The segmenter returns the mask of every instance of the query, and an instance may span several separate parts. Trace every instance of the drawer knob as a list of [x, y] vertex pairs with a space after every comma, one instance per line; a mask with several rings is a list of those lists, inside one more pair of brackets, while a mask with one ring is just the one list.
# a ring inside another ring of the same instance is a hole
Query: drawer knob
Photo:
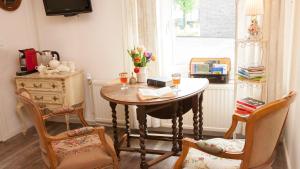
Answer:
[[52, 84], [52, 88], [55, 89], [57, 86], [54, 84]]
[[21, 87], [25, 87], [25, 85], [22, 81], [22, 83], [20, 83]]
[[34, 96], [34, 99], [38, 101], [43, 100], [43, 96], [37, 97], [39, 96]]
[[58, 99], [55, 95], [53, 98], [54, 101], [57, 101]]
[[33, 86], [35, 88], [42, 88], [42, 84], [41, 83], [38, 85], [34, 83]]

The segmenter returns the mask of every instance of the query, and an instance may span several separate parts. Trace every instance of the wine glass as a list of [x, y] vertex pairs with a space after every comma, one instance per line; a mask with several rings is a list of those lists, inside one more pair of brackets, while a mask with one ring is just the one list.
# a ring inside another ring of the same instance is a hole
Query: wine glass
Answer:
[[181, 74], [179, 73], [176, 73], [172, 74], [172, 82], [178, 92], [179, 89], [178, 88], [179, 83], [180, 85], [181, 78]]
[[121, 90], [123, 90], [128, 89], [128, 85], [127, 87], [126, 85], [128, 81], [128, 73], [127, 72], [123, 72], [119, 74], [120, 81], [122, 85]]

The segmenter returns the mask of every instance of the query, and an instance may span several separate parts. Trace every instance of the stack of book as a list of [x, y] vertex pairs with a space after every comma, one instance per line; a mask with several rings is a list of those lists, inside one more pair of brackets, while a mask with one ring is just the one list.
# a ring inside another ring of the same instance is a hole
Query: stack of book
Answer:
[[265, 104], [265, 102], [258, 100], [248, 97], [240, 100], [238, 100], [236, 102], [236, 113], [243, 114], [251, 114], [251, 113]]
[[265, 72], [265, 67], [263, 66], [253, 66], [251, 67], [239, 67], [238, 70], [238, 78], [241, 80], [250, 80], [259, 82], [264, 80]]
[[160, 87], [173, 86], [172, 80], [171, 78], [163, 77], [151, 77], [147, 79], [147, 85], [149, 86]]

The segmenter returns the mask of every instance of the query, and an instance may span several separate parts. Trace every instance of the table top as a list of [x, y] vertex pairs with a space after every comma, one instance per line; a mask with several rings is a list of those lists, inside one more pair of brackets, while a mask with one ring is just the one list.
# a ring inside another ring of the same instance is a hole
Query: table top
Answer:
[[208, 86], [209, 82], [207, 79], [203, 78], [183, 78], [182, 80], [181, 78], [181, 83], [179, 86], [179, 90], [180, 91], [176, 92], [176, 97], [170, 98], [155, 99], [147, 100], [143, 100], [139, 99], [138, 94], [138, 89], [141, 88], [153, 88], [155, 87], [150, 87], [145, 83], [139, 83], [131, 85], [128, 85], [128, 89], [122, 90], [121, 89], [121, 85], [120, 83], [114, 84], [109, 84], [102, 87], [100, 93], [103, 98], [111, 102], [118, 103], [116, 104], [133, 105], [154, 105], [168, 103], [175, 101], [177, 101], [193, 96], [204, 91]]

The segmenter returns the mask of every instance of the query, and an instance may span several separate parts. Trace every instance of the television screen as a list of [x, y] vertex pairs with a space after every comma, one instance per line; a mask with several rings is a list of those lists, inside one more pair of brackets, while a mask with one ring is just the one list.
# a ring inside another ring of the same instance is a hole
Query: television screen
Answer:
[[51, 15], [59, 15], [72, 16], [77, 14], [82, 13], [92, 12], [92, 9], [91, 0], [43, 0], [46, 13], [46, 15], [50, 16]]

